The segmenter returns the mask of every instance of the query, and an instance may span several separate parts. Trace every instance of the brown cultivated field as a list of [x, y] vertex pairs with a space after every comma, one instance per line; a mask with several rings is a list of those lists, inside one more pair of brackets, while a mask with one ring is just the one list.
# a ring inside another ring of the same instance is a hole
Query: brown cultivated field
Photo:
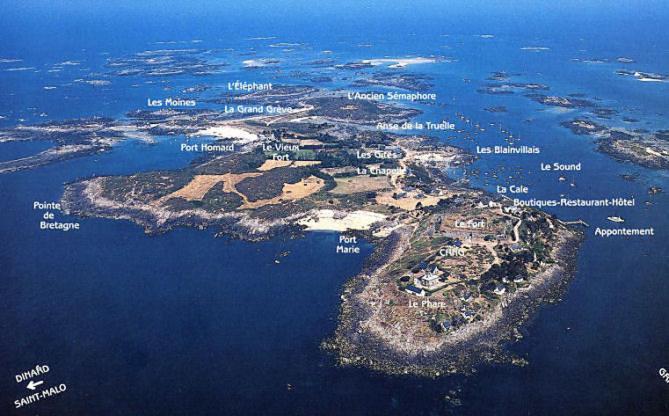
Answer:
[[390, 188], [390, 184], [387, 176], [376, 176], [374, 177], [366, 175], [358, 175], [358, 176], [342, 178], [334, 178], [337, 184], [335, 188], [329, 192], [336, 194], [348, 194], [364, 192], [370, 192]]

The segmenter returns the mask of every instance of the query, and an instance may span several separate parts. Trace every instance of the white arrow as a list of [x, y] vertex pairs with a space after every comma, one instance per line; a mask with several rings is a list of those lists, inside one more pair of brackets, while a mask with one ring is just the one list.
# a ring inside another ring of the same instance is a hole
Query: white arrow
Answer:
[[31, 390], [35, 390], [37, 386], [38, 386], [44, 383], [44, 381], [40, 381], [34, 382], [36, 381], [31, 380], [26, 387]]

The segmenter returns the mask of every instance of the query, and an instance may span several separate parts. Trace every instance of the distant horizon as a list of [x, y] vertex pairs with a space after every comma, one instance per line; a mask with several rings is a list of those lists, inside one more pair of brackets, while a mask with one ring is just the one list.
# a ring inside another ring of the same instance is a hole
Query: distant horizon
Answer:
[[500, 36], [521, 36], [531, 40], [535, 38], [572, 38], [580, 36], [597, 39], [608, 43], [643, 38], [648, 40], [644, 47], [666, 47], [669, 34], [665, 27], [669, 17], [669, 3], [650, 0], [631, 2], [580, 1], [554, 2], [545, 1], [497, 2], [493, 5], [479, 0], [471, 2], [424, 0], [418, 2], [344, 1], [315, 3], [303, 0], [266, 3], [258, 1], [230, 4], [202, 1], [184, 3], [180, 1], [116, 2], [38, 0], [24, 3], [4, 2], [2, 32], [4, 41], [0, 48], [0, 56], [14, 49], [43, 48], [46, 53], [60, 44], [111, 42], [115, 37], [160, 40], [175, 38], [184, 39], [247, 36], [288, 36], [296, 40], [325, 33], [340, 36], [361, 31], [391, 37], [401, 37], [412, 33], [420, 35], [448, 34], [461, 35], [493, 34]]

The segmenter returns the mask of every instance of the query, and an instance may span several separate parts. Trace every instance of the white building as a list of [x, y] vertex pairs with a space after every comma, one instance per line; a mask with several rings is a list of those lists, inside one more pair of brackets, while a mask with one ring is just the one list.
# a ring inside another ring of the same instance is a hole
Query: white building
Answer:
[[424, 276], [420, 278], [420, 280], [421, 286], [430, 289], [434, 288], [438, 286], [440, 282], [439, 280], [439, 276], [433, 273], [428, 271]]

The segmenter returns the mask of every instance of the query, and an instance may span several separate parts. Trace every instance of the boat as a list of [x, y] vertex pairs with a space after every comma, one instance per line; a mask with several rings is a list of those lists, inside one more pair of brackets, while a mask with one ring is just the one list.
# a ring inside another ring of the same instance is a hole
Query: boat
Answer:
[[607, 220], [618, 223], [623, 223], [624, 221], [624, 219], [618, 216], [610, 216], [606, 218], [609, 219]]

